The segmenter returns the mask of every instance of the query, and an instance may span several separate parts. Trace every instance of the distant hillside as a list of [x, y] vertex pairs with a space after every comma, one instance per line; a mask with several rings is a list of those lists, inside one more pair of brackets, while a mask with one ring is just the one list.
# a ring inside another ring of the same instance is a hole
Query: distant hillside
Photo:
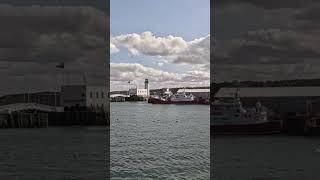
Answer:
[[[172, 93], [176, 93], [179, 89], [208, 89], [211, 87], [207, 86], [204, 86], [200, 87], [183, 87], [169, 88], [169, 89]], [[153, 94], [161, 94], [164, 88], [160, 88], [162, 89], [151, 89], [150, 92], [151, 96]]]
[[117, 94], [128, 94], [128, 91], [114, 91], [110, 92], [110, 95]]
[[[175, 93], [180, 89], [184, 89], [182, 88], [187, 89], [208, 89], [211, 87], [205, 86], [201, 87], [183, 87], [169, 88], [170, 91], [174, 93]], [[152, 95], [157, 94], [161, 94], [165, 88], [160, 88], [158, 89], [150, 89], [150, 94]], [[129, 92], [127, 91], [113, 91], [109, 93], [112, 95], [113, 94], [126, 94]]]

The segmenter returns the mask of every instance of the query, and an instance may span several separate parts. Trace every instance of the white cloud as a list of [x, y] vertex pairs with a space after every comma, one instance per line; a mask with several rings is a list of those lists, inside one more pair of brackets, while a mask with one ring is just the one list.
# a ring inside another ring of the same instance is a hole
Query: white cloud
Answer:
[[113, 54], [119, 52], [119, 49], [112, 43], [110, 43], [110, 53]]
[[151, 89], [152, 88], [171, 87], [192, 86], [209, 86], [210, 75], [209, 71], [204, 71], [193, 69], [195, 70], [188, 71], [184, 73], [176, 73], [168, 72], [153, 68], [144, 66], [140, 64], [136, 63], [111, 63], [110, 69], [111, 71], [110, 75], [111, 83], [111, 90], [121, 90], [129, 88], [127, 82], [133, 80], [139, 87], [143, 87], [143, 83], [145, 78], [149, 79]]
[[180, 37], [175, 37], [170, 35], [166, 37], [155, 37], [151, 32], [147, 31], [140, 34], [132, 33], [134, 34], [128, 34], [116, 36], [111, 39], [111, 41], [114, 45], [118, 47], [122, 46], [128, 48], [129, 52], [136, 55], [141, 53], [144, 54], [153, 56], [158, 55], [162, 56], [166, 56], [178, 53], [184, 50], [188, 46], [186, 41], [184, 40]]
[[127, 48], [129, 52], [133, 55], [137, 55], [141, 54], [163, 58], [165, 58], [173, 63], [200, 64], [208, 64], [210, 60], [210, 35], [196, 39], [191, 41], [187, 41], [180, 37], [177, 37], [170, 35], [166, 37], [157, 37], [150, 32], [149, 31], [139, 34], [134, 33], [116, 36], [111, 38], [111, 42], [115, 47], [110, 48], [116, 48], [123, 47]]
[[159, 62], [156, 64], [160, 67], [161, 67], [165, 64], [163, 62]]
[[136, 80], [134, 81], [139, 87], [143, 87], [144, 78], [148, 78], [150, 83], [151, 88], [171, 87], [194, 86], [208, 86], [210, 79], [210, 35], [189, 41], [184, 40], [183, 38], [170, 35], [165, 37], [157, 37], [150, 32], [144, 32], [140, 34], [135, 33], [116, 36], [111, 37], [111, 42], [110, 47], [111, 53], [115, 53], [119, 52], [121, 47], [128, 49], [130, 56], [144, 55], [156, 57], [156, 65], [160, 68], [164, 66], [164, 64], [185, 64], [188, 68], [192, 67], [190, 71], [186, 71], [182, 73], [168, 72], [155, 68], [147, 67], [141, 64], [135, 63], [111, 63], [110, 69], [111, 71], [111, 90], [119, 90], [128, 89], [129, 87], [128, 81]]
[[209, 64], [210, 60], [210, 35], [207, 36], [202, 38], [196, 39], [192, 41], [188, 42], [188, 47], [183, 51], [177, 54], [172, 57], [174, 63], [178, 63], [195, 64]]
[[26, 6], [0, 5], [0, 22], [1, 26], [0, 37], [0, 62], [1, 66], [0, 75], [0, 95], [25, 92], [27, 87], [30, 92], [37, 91], [53, 91], [57, 90], [58, 79], [62, 78], [55, 67], [58, 63], [65, 62], [65, 70], [69, 77], [68, 84], [74, 84], [83, 83], [83, 72], [87, 73], [88, 84], [100, 85], [106, 83], [107, 76], [109, 73], [105, 55], [106, 55], [105, 48], [108, 42], [106, 37], [106, 33], [109, 25], [108, 21], [109, 17], [104, 11], [92, 7], [80, 6]]

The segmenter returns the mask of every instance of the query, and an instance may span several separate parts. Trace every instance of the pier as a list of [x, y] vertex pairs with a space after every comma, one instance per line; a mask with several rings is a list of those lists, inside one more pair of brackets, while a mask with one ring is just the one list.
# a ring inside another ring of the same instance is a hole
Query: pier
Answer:
[[48, 127], [48, 113], [51, 112], [61, 112], [64, 110], [60, 107], [53, 107], [51, 106], [34, 103], [14, 103], [16, 104], [12, 104], [4, 105], [0, 106], [0, 128], [33, 128], [37, 127], [39, 128]]
[[110, 96], [111, 102], [122, 102], [126, 101], [126, 98], [131, 97], [129, 95], [119, 94], [113, 94], [111, 95]]
[[103, 126], [109, 126], [110, 124], [109, 113], [101, 109], [88, 109], [86, 108], [82, 109], [80, 108], [66, 109], [66, 112], [64, 107], [58, 107], [40, 104], [34, 103], [14, 103], [16, 104], [11, 104], [0, 106], [0, 128], [45, 128], [49, 126], [88, 126], [92, 125]]

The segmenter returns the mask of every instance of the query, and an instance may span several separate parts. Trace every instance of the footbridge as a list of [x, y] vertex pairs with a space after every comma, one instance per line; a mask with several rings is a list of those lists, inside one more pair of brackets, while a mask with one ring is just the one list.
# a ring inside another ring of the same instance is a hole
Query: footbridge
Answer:
[[109, 96], [111, 97], [110, 98], [123, 97], [131, 97], [129, 95], [119, 94], [113, 94]]
[[0, 111], [3, 112], [8, 112], [9, 114], [13, 112], [28, 110], [33, 110], [47, 112], [63, 112], [63, 107], [59, 107], [46, 105], [35, 103], [16, 103], [12, 104], [2, 105], [0, 107]]
[[119, 94], [114, 94], [110, 95], [111, 102], [124, 102], [127, 97], [131, 97], [129, 95]]

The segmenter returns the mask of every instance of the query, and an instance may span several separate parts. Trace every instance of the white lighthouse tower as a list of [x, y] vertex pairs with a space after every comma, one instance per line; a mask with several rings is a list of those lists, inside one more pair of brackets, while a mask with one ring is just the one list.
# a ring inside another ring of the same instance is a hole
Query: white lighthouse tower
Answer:
[[145, 79], [145, 83], [144, 81], [145, 85], [145, 89], [147, 90], [147, 96], [150, 96], [150, 92], [148, 79]]

